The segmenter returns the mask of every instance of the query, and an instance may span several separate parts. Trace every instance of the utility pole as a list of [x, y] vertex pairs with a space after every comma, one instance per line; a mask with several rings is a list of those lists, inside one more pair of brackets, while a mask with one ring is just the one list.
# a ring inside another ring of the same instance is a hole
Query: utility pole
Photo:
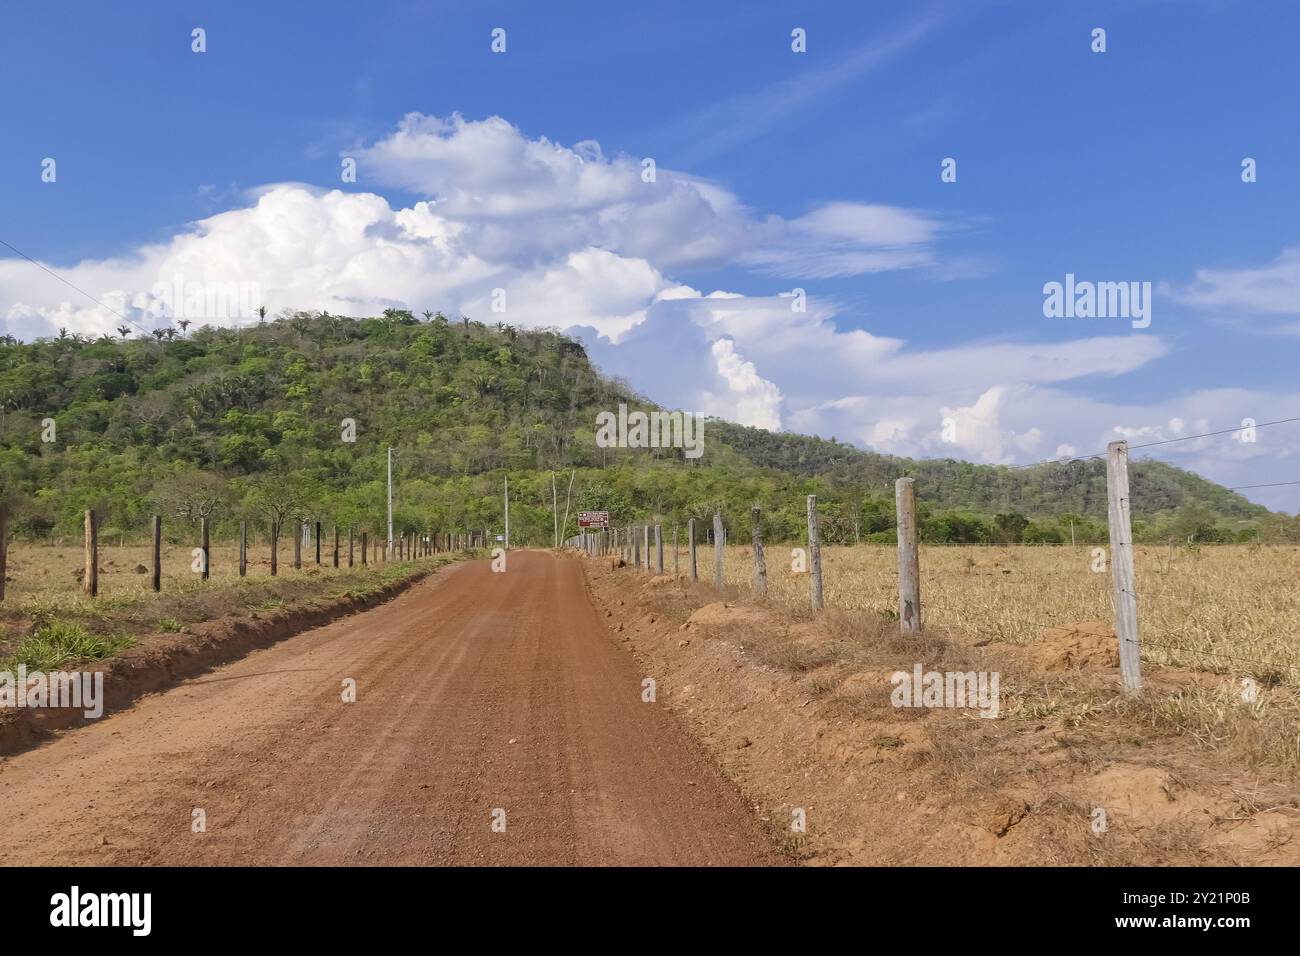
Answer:
[[509, 503], [508, 480], [508, 474], [504, 480], [504, 550], [508, 551], [509, 547]]
[[566, 510], [562, 529], [563, 533], [567, 533], [567, 518], [569, 513], [571, 500], [571, 494], [575, 476], [576, 476], [576, 469], [571, 470], [571, 476], [566, 497]]
[[393, 548], [393, 522], [392, 499], [392, 447], [390, 444], [387, 448], [387, 529], [386, 550], [391, 553]]

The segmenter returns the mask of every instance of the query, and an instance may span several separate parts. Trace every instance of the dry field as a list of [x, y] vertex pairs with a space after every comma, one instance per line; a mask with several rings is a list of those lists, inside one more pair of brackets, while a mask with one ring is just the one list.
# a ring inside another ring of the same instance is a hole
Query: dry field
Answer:
[[314, 565], [314, 548], [304, 552], [302, 570], [293, 569], [292, 541], [281, 544], [277, 577], [270, 576], [270, 554], [265, 542], [250, 543], [247, 578], [238, 577], [238, 543], [214, 543], [211, 549], [211, 575], [206, 583], [192, 568], [191, 546], [163, 545], [162, 593], [153, 592], [149, 573], [150, 551], [148, 545], [102, 545], [100, 551], [98, 596], [90, 600], [83, 595], [80, 580], [84, 557], [81, 546], [10, 544], [5, 598], [0, 604], [0, 663], [18, 654], [52, 663], [54, 659], [98, 659], [129, 645], [140, 635], [156, 632], [182, 632], [191, 624], [228, 614], [245, 614], [377, 590], [412, 572], [417, 562], [390, 562], [361, 567], [359, 545], [353, 569], [347, 568], [346, 541], [341, 550], [341, 568], [333, 569], [330, 550], [322, 548], [322, 566]]
[[[80, 542], [63, 546], [10, 544], [6, 600], [57, 600], [77, 597], [81, 592], [79, 575], [84, 565], [84, 553]], [[238, 542], [214, 542], [211, 548], [211, 573], [206, 584], [192, 568], [192, 545], [162, 545], [162, 592], [167, 593], [238, 584]], [[147, 544], [121, 546], [100, 542], [99, 597], [152, 596], [149, 573], [150, 549]], [[321, 568], [316, 568], [314, 547], [304, 550], [302, 571], [294, 571], [292, 540], [280, 539], [278, 575], [331, 575], [347, 572], [347, 541], [341, 542], [341, 568], [336, 572], [332, 566], [332, 539], [323, 543]], [[249, 541], [248, 579], [270, 578], [270, 550], [266, 541]], [[359, 537], [355, 557], [356, 567], [361, 565]]]
[[[1244, 545], [1194, 548], [1136, 547], [1135, 567], [1143, 658], [1159, 663], [1244, 676], [1300, 688], [1300, 547]], [[1032, 644], [1047, 628], [1088, 622], [1111, 622], [1110, 574], [1093, 572], [1091, 547], [921, 547], [923, 621], [936, 627], [1014, 644]], [[892, 546], [865, 546], [822, 548], [825, 601], [828, 607], [897, 614], [897, 550]], [[808, 607], [809, 575], [790, 572], [790, 548], [772, 545], [766, 552], [771, 602], [792, 608]], [[748, 594], [752, 569], [749, 547], [727, 547], [726, 581]], [[701, 548], [698, 558], [701, 581], [712, 579], [712, 551]]]

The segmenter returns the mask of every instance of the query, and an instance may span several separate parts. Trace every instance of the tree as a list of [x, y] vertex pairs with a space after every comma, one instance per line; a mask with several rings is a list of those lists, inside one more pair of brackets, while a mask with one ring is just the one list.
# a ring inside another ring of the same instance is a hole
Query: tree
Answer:
[[206, 517], [210, 518], [228, 507], [232, 500], [232, 493], [228, 482], [222, 476], [191, 467], [187, 467], [169, 476], [158, 483], [152, 496], [154, 503], [160, 513], [184, 519], [193, 524]]
[[271, 560], [271, 572], [274, 576], [278, 570], [278, 538], [286, 520], [305, 514], [319, 494], [319, 489], [309, 480], [297, 475], [268, 473], [260, 475], [248, 482], [245, 498], [245, 505], [265, 519], [269, 527], [272, 553]]
[[1022, 539], [1025, 530], [1030, 523], [1028, 518], [1022, 514], [1014, 512], [995, 515], [994, 524], [994, 540], [1000, 544], [1008, 544], [1019, 543]]

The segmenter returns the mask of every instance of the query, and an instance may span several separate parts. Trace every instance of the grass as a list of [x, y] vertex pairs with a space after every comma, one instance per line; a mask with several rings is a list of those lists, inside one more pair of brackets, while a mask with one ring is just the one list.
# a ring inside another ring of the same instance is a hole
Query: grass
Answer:
[[130, 635], [117, 635], [103, 636], [92, 633], [79, 623], [60, 621], [39, 625], [32, 634], [20, 642], [8, 658], [0, 661], [0, 671], [11, 671], [23, 665], [30, 671], [52, 672], [71, 664], [102, 660], [136, 643]]
[[346, 595], [367, 598], [410, 576], [453, 559], [449, 554], [411, 561], [391, 561], [361, 565], [359, 552], [353, 567], [348, 569], [345, 547], [339, 569], [333, 568], [329, 549], [322, 552], [323, 564], [315, 566], [314, 549], [305, 550], [302, 569], [292, 567], [292, 543], [282, 542], [277, 576], [271, 576], [269, 554], [260, 554], [252, 542], [247, 577], [239, 577], [237, 544], [214, 544], [211, 550], [211, 575], [206, 582], [192, 571], [190, 546], [164, 545], [161, 593], [152, 591], [149, 574], [150, 548], [143, 546], [101, 546], [98, 596], [85, 598], [77, 576], [84, 558], [80, 547], [10, 543], [7, 592], [0, 606], [0, 661], [23, 663], [39, 660], [47, 665], [62, 654], [70, 659], [95, 660], [111, 655], [147, 633], [181, 633], [186, 625], [230, 614], [244, 615], [335, 600]]
[[[1134, 557], [1143, 658], [1158, 663], [1251, 677], [1264, 686], [1300, 686], [1300, 548], [1290, 546], [1228, 545], [1198, 548], [1136, 547]], [[1013, 644], [1032, 643], [1049, 627], [1113, 619], [1109, 573], [1094, 573], [1091, 547], [921, 547], [922, 611], [927, 625]], [[872, 611], [892, 619], [897, 609], [896, 548], [863, 544], [858, 547], [824, 547], [822, 554], [825, 602], [829, 608]], [[808, 606], [809, 577], [789, 572], [789, 547], [771, 546], [767, 554], [770, 603], [796, 609]], [[749, 547], [728, 547], [726, 557], [726, 583], [748, 594], [752, 565]]]
[[[1137, 547], [1135, 563], [1143, 659], [1168, 668], [1147, 667], [1147, 692], [1132, 701], [1120, 695], [1113, 679], [1093, 671], [1040, 671], [999, 650], [999, 644], [1026, 646], [1040, 640], [1048, 629], [1088, 621], [1112, 622], [1109, 573], [1094, 573], [1091, 547], [921, 547], [922, 605], [926, 628], [921, 638], [900, 638], [897, 628], [896, 549], [887, 546], [825, 547], [822, 554], [826, 611], [814, 616], [809, 609], [809, 575], [790, 573], [785, 546], [767, 548], [768, 596], [759, 601], [750, 590], [751, 554], [749, 547], [727, 548], [725, 571], [729, 599], [771, 611], [773, 625], [761, 627], [743, 620], [718, 630], [755, 658], [794, 677], [810, 698], [821, 701], [841, 718], [862, 719], [908, 718], [911, 712], [890, 714], [882, 692], [864, 695], [860, 677], [903, 662], [923, 661], [928, 670], [977, 670], [972, 654], [990, 654], [984, 667], [1010, 668], [1001, 681], [1001, 717], [1017, 725], [1048, 723], [1063, 733], [1081, 733], [1102, 749], [1178, 739], [1240, 768], [1275, 768], [1294, 776], [1300, 766], [1300, 548], [1246, 545], [1193, 548]], [[678, 616], [717, 596], [703, 580]], [[1243, 678], [1253, 678], [1258, 699], [1245, 701]]]

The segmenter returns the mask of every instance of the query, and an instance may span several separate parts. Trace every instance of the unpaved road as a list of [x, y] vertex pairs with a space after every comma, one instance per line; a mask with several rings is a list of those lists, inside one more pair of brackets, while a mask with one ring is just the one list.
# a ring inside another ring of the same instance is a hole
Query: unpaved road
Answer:
[[[587, 593], [580, 560], [512, 551], [507, 573], [493, 573], [483, 561], [447, 569], [379, 608], [288, 639], [0, 763], [1, 864], [411, 864], [632, 864], [748, 865], [780, 862], [748, 806], [659, 704], [641, 702], [642, 674], [629, 654], [610, 638]], [[357, 702], [341, 701], [343, 679], [356, 679]], [[204, 810], [207, 832], [191, 832], [194, 809]], [[490, 829], [496, 808], [505, 810], [505, 833]]]

